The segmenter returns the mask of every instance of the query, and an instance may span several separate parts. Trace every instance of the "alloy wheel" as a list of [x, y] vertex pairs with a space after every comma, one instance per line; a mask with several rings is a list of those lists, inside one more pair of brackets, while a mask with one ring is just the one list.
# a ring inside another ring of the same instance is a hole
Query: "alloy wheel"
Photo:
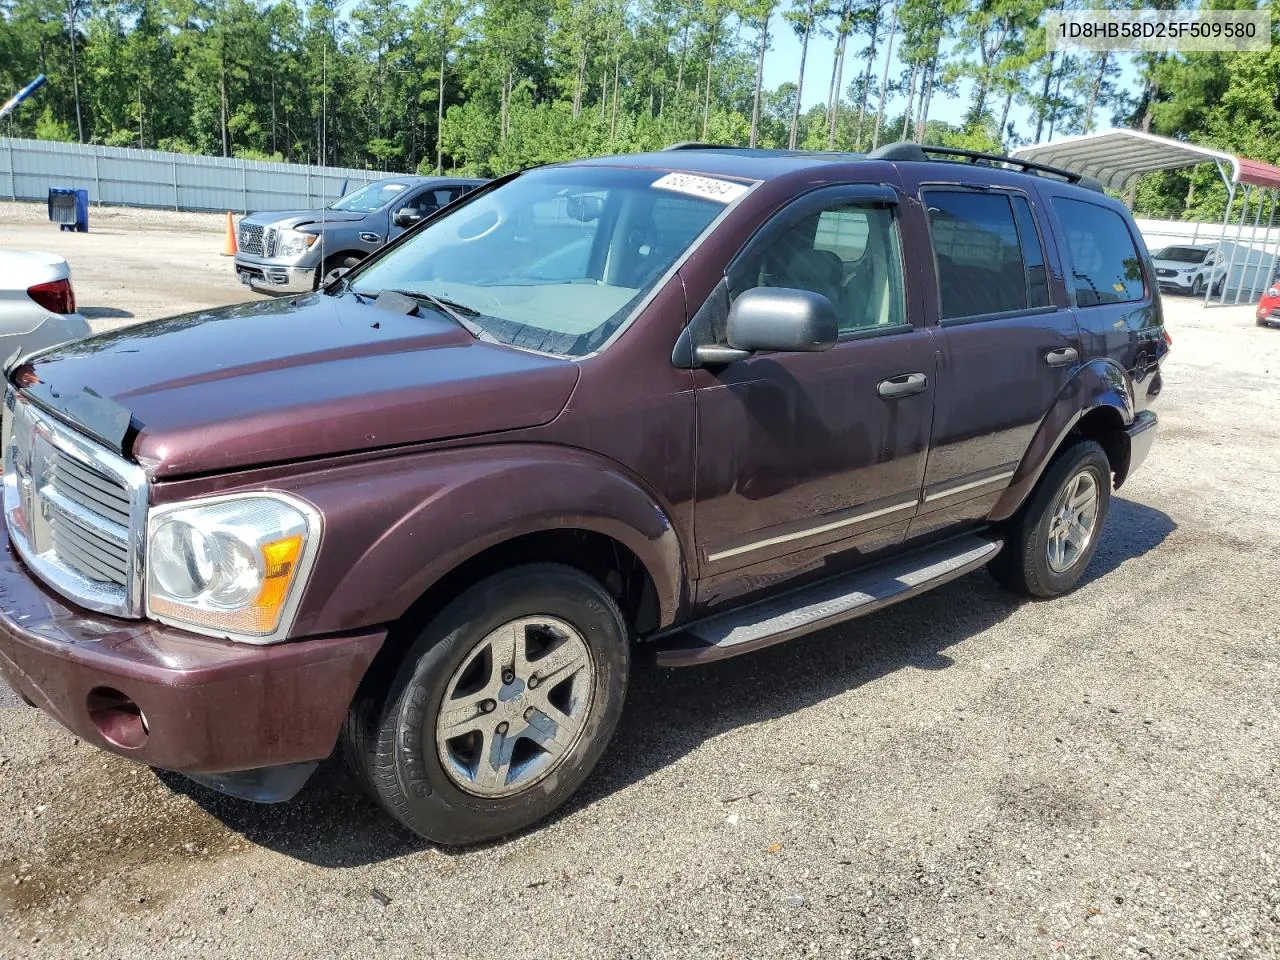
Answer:
[[591, 708], [596, 670], [590, 649], [579, 631], [565, 621], [549, 616], [533, 616], [510, 621], [480, 639], [450, 678], [437, 716], [435, 734], [438, 753], [446, 774], [463, 791], [489, 798], [505, 798], [523, 791], [552, 773], [576, 746]]
[[1064, 486], [1051, 508], [1047, 542], [1047, 559], [1050, 569], [1057, 573], [1062, 573], [1070, 569], [1086, 551], [1094, 535], [1099, 507], [1099, 491], [1097, 482], [1092, 471], [1085, 469], [1075, 474]]

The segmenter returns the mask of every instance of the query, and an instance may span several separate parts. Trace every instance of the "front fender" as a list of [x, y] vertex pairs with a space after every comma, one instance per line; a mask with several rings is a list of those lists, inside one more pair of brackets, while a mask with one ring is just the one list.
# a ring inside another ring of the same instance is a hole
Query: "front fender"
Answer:
[[672, 623], [685, 600], [686, 577], [680, 540], [667, 511], [643, 485], [613, 462], [573, 448], [533, 444], [512, 444], [478, 448], [455, 448], [350, 464], [271, 484], [301, 495], [319, 508], [324, 518], [322, 545], [294, 627], [295, 635], [351, 630], [396, 620], [431, 586], [462, 563], [490, 547], [525, 534], [554, 529], [588, 530], [612, 537], [634, 553], [655, 583], [661, 627]]
[[1031, 493], [1043, 472], [1066, 437], [1083, 417], [1102, 406], [1115, 409], [1124, 427], [1132, 424], [1135, 414], [1134, 390], [1132, 380], [1119, 364], [1107, 358], [1099, 358], [1081, 365], [1066, 384], [1041, 422], [1010, 483], [989, 516], [990, 521], [1006, 520], [1015, 513]]

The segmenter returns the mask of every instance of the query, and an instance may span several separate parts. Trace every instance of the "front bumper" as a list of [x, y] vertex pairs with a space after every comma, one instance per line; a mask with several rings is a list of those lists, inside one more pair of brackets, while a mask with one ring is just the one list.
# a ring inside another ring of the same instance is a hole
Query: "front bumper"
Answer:
[[278, 293], [299, 293], [313, 291], [317, 274], [315, 265], [305, 266], [294, 264], [285, 264], [238, 254], [235, 258], [235, 270], [237, 278], [241, 283], [262, 291]]
[[[200, 781], [254, 799], [287, 799], [287, 795], [251, 795], [242, 782], [263, 780], [261, 768], [310, 764], [331, 754], [350, 703], [368, 667], [385, 639], [385, 629], [260, 647], [204, 638], [146, 621], [129, 621], [83, 612], [38, 585], [12, 550], [6, 533], [0, 527], [0, 676], [25, 700], [45, 710], [76, 735], [100, 748], [156, 767], [194, 775]], [[293, 793], [306, 779], [286, 778]]]

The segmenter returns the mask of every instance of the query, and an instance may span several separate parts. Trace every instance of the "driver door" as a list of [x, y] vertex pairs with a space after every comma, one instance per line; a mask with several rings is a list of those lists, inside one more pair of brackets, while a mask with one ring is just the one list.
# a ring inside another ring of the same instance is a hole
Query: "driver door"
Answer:
[[[461, 188], [431, 186], [418, 189], [405, 198], [399, 199], [392, 205], [389, 216], [388, 239], [394, 239], [420, 221], [447, 203], [461, 195]], [[405, 209], [411, 211], [412, 221], [406, 224], [397, 224], [398, 214]]]
[[773, 216], [726, 270], [730, 300], [754, 286], [802, 288], [823, 294], [837, 307], [841, 338], [831, 350], [814, 353], [760, 353], [723, 366], [696, 370], [697, 456], [695, 534], [700, 557], [699, 605], [707, 610], [807, 572], [819, 575], [901, 542], [918, 507], [932, 420], [935, 357], [932, 336], [924, 326], [903, 269], [899, 193], [884, 185], [848, 185], [811, 191]]

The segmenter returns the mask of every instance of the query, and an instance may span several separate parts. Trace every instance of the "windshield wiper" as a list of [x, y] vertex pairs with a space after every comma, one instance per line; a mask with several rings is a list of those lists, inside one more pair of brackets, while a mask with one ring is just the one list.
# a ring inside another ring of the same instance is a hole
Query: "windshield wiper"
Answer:
[[331, 296], [338, 296], [349, 292], [356, 297], [357, 301], [363, 303], [369, 303], [373, 302], [373, 298], [354, 290], [351, 285], [351, 281], [349, 277], [344, 276], [338, 280], [331, 293], [328, 288], [322, 288], [322, 292]]
[[470, 319], [481, 315], [479, 311], [472, 307], [455, 301], [422, 291], [408, 290], [392, 290], [393, 293], [426, 303], [443, 313], [478, 339], [483, 338], [484, 330]]

